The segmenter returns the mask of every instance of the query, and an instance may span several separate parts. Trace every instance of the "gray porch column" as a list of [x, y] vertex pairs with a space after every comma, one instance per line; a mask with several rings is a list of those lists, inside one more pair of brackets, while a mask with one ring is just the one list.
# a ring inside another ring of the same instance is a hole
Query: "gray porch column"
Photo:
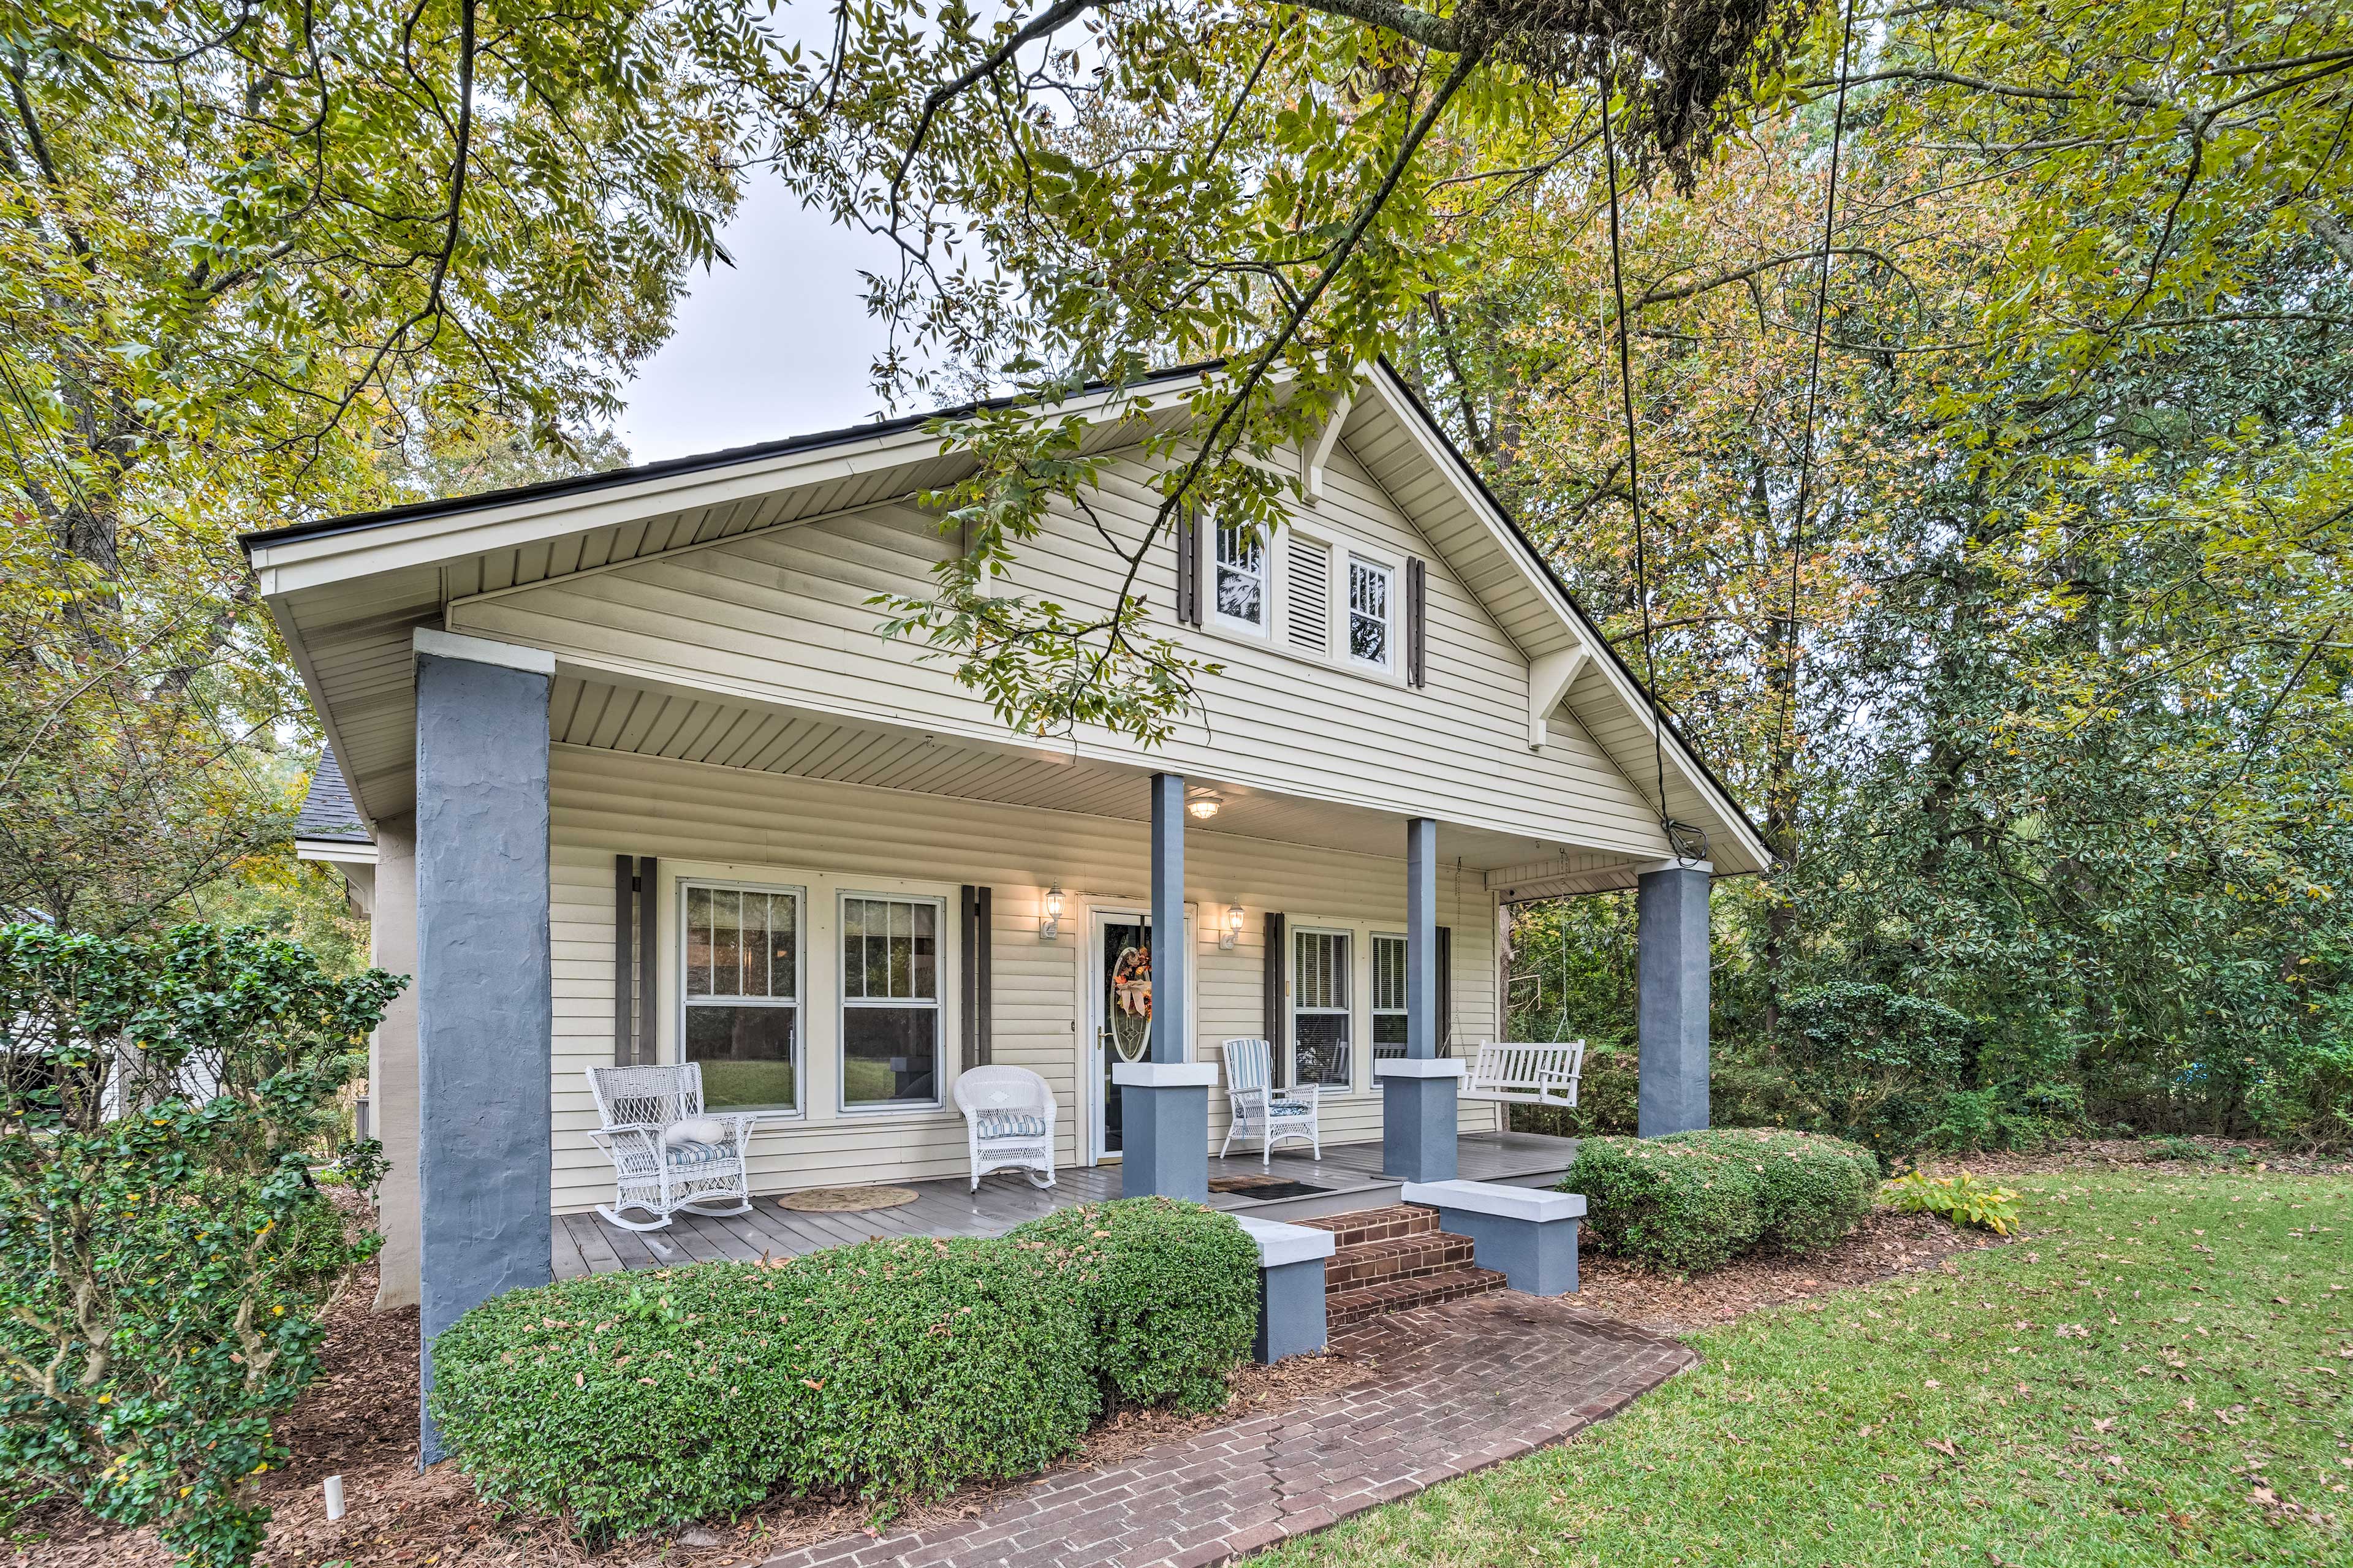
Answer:
[[1457, 1172], [1456, 1089], [1461, 1064], [1437, 1058], [1440, 1026], [1437, 1015], [1437, 823], [1430, 818], [1414, 818], [1408, 822], [1407, 978], [1407, 1056], [1401, 1060], [1377, 1061], [1375, 1070], [1382, 1084], [1384, 1102], [1383, 1173], [1393, 1178], [1422, 1183], [1452, 1181]]
[[1113, 1076], [1122, 1093], [1123, 1138], [1122, 1195], [1158, 1194], [1203, 1203], [1207, 1198], [1207, 1091], [1218, 1073], [1216, 1064], [1190, 1062], [1193, 1029], [1189, 1011], [1190, 942], [1186, 931], [1184, 855], [1185, 782], [1181, 775], [1160, 773], [1151, 777], [1152, 1020], [1148, 1060], [1114, 1065]]
[[1683, 865], [1665, 863], [1638, 876], [1638, 1031], [1640, 1068], [1638, 1131], [1645, 1138], [1702, 1129], [1709, 1125], [1710, 864], [1699, 862]]
[[[388, 1166], [378, 1194], [379, 1228], [383, 1237], [375, 1309], [383, 1312], [420, 1302], [417, 1162], [417, 990], [413, 981], [388, 1007], [370, 1043], [369, 1085], [372, 1128], [383, 1145]], [[377, 856], [371, 928], [371, 963], [393, 973], [413, 977], [417, 973], [416, 841], [414, 818], [405, 816], [376, 823]]]
[[[540, 650], [419, 629], [417, 648], [416, 864], [421, 1393], [431, 1390], [433, 1339], [470, 1308], [509, 1289], [547, 1283], [552, 1277], [550, 1062], [552, 1018], [548, 696], [554, 661]], [[437, 1433], [420, 1410], [423, 1462], [442, 1458]]]

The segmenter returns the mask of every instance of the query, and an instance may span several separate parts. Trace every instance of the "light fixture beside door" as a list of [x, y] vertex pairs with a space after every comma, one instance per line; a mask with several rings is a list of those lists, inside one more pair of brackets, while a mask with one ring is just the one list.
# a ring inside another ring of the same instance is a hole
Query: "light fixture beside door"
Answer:
[[1043, 912], [1039, 921], [1039, 934], [1040, 942], [1052, 942], [1058, 940], [1060, 924], [1064, 910], [1064, 893], [1057, 881], [1045, 894], [1042, 903]]

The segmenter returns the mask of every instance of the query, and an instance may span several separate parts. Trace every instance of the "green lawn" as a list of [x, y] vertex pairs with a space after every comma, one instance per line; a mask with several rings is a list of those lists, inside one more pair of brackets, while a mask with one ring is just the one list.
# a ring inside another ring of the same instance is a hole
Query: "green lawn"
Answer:
[[2330, 1177], [2084, 1175], [2020, 1179], [2030, 1232], [2017, 1246], [1958, 1258], [1955, 1272], [1915, 1276], [1766, 1313], [1692, 1340], [1706, 1362], [1578, 1440], [1375, 1511], [1255, 1561], [1271, 1568], [1590, 1564], [1602, 1568], [1728, 1563], [2059, 1565], [2192, 1562], [2343, 1564], [2353, 1560], [2353, 1181]]

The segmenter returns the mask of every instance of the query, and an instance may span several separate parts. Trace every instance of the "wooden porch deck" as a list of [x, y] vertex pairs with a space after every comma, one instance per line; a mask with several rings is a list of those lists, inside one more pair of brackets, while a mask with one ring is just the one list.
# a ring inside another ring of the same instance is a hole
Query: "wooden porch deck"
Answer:
[[[848, 1214], [807, 1214], [780, 1209], [771, 1194], [756, 1198], [751, 1213], [722, 1218], [681, 1214], [664, 1230], [640, 1234], [610, 1225], [593, 1212], [555, 1216], [552, 1259], [556, 1279], [716, 1260], [797, 1255], [876, 1237], [901, 1236], [994, 1236], [1059, 1208], [1120, 1196], [1117, 1165], [1060, 1168], [1056, 1188], [1039, 1192], [1019, 1172], [991, 1174], [973, 1193], [966, 1177], [905, 1183], [920, 1194], [912, 1205]], [[1380, 1174], [1381, 1147], [1377, 1142], [1333, 1146], [1319, 1163], [1289, 1152], [1276, 1153], [1269, 1172], [1257, 1157], [1210, 1158], [1210, 1178], [1272, 1176], [1318, 1188], [1311, 1194], [1267, 1200], [1213, 1191], [1210, 1201], [1218, 1208], [1279, 1221], [1381, 1206], [1396, 1201], [1401, 1183]], [[1459, 1142], [1458, 1167], [1461, 1178], [1521, 1185], [1547, 1185], [1567, 1169], [1576, 1155], [1576, 1140], [1529, 1133], [1464, 1134]]]

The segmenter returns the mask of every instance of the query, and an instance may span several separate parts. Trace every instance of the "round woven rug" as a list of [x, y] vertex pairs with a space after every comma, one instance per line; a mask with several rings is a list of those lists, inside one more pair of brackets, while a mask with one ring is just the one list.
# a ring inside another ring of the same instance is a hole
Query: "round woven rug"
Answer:
[[786, 1210], [807, 1212], [853, 1212], [890, 1208], [913, 1203], [920, 1194], [909, 1188], [881, 1185], [859, 1185], [813, 1188], [785, 1194], [775, 1201]]

